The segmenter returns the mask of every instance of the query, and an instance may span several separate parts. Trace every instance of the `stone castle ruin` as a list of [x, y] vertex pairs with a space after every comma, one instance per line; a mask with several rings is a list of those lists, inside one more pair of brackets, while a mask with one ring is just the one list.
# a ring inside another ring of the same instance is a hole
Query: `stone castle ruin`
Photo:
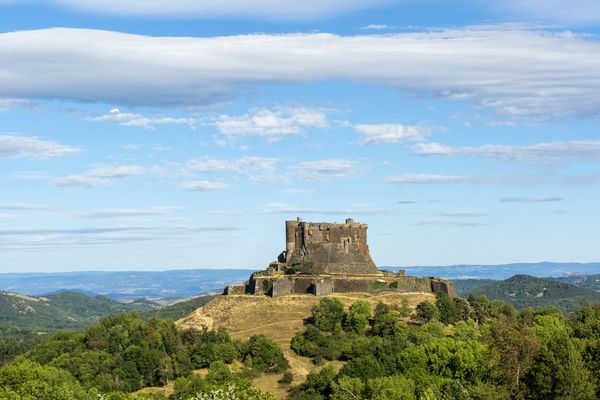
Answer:
[[224, 295], [241, 294], [264, 294], [275, 297], [296, 293], [309, 293], [315, 295], [325, 295], [333, 293], [356, 292], [376, 293], [383, 291], [434, 293], [443, 292], [454, 298], [455, 294], [453, 282], [433, 277], [419, 278], [406, 276], [404, 271], [393, 273], [389, 271], [378, 270], [370, 255], [367, 240], [367, 224], [357, 223], [348, 218], [344, 224], [303, 222], [299, 217], [296, 221], [286, 221], [286, 250], [281, 253], [276, 261], [271, 263], [265, 271], [253, 273], [247, 284], [232, 285], [225, 288]]

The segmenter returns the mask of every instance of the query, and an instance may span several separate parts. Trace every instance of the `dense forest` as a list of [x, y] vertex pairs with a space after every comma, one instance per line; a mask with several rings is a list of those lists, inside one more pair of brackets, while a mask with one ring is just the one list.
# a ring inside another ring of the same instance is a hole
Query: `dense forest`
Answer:
[[[317, 368], [302, 382], [294, 382], [280, 345], [265, 336], [254, 336], [243, 342], [235, 341], [223, 330], [182, 330], [169, 320], [146, 318], [137, 313], [108, 316], [83, 331], [57, 332], [14, 358], [0, 369], [0, 399], [91, 400], [167, 399], [163, 393], [135, 393], [139, 388], [151, 386], [172, 388], [170, 399], [177, 400], [217, 399], [275, 399], [253, 386], [253, 379], [261, 374], [278, 374], [282, 385], [288, 387], [290, 400], [353, 399], [401, 400], [558, 399], [592, 400], [600, 397], [600, 303], [584, 306], [567, 315], [557, 308], [516, 310], [511, 304], [481, 296], [471, 296], [466, 299], [441, 296], [434, 302], [423, 301], [414, 311], [405, 303], [392, 306], [381, 303], [374, 309], [360, 299], [346, 309], [336, 297], [325, 297], [315, 306], [303, 329], [291, 341], [292, 351], [311, 360]], [[18, 337], [19, 331], [4, 331], [3, 335]]]
[[458, 294], [464, 296], [471, 294], [478, 295], [485, 295], [491, 299], [499, 299], [512, 304], [518, 308], [529, 307], [559, 307], [566, 312], [570, 312], [589, 302], [600, 302], [599, 281], [599, 275], [589, 275], [558, 278], [540, 278], [527, 275], [516, 275], [503, 281], [483, 280], [461, 280], [455, 281]]

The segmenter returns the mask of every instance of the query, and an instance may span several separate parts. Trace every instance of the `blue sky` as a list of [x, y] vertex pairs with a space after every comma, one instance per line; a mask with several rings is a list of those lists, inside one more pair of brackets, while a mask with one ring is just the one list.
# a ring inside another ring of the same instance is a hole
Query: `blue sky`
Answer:
[[600, 4], [592, 1], [533, 0], [496, 2], [484, 1], [364, 1], [312, 0], [148, 1], [0, 0], [0, 272], [196, 268], [262, 268], [284, 248], [283, 220], [299, 217], [316, 221], [342, 221], [348, 216], [369, 224], [371, 254], [379, 265], [433, 265], [551, 261], [599, 261], [600, 187]]

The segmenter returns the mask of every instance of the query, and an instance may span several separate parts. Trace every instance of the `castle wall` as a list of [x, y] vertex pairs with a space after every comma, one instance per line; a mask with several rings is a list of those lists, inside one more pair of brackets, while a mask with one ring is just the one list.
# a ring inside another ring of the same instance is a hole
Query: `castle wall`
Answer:
[[300, 221], [286, 221], [286, 252], [285, 259], [288, 264], [299, 265], [299, 272], [306, 274], [377, 274], [378, 271], [370, 256], [367, 241], [367, 225], [358, 223], [348, 219], [345, 224], [323, 223], [311, 223]]
[[332, 294], [334, 291], [334, 280], [330, 279], [315, 279], [312, 286], [312, 290], [314, 295], [319, 296]]
[[446, 293], [450, 298], [456, 297], [454, 282], [450, 281], [436, 279], [431, 281], [431, 285], [433, 293]]
[[245, 284], [239, 284], [237, 285], [231, 285], [226, 287], [224, 291], [225, 296], [226, 295], [241, 295], [246, 293], [248, 288]]
[[292, 294], [295, 292], [293, 282], [291, 279], [284, 278], [279, 279], [274, 279], [272, 286], [272, 290], [271, 297], [277, 297]]

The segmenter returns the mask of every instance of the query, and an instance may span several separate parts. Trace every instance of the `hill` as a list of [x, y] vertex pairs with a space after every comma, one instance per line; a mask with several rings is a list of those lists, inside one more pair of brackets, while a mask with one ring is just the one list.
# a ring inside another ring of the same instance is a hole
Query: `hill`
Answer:
[[186, 300], [177, 302], [165, 307], [149, 312], [144, 313], [144, 316], [149, 318], [152, 317], [159, 319], [163, 319], [178, 320], [188, 315], [217, 297], [216, 295], [205, 295]]
[[580, 287], [592, 289], [600, 292], [600, 274], [592, 274], [588, 275], [582, 274], [576, 274], [574, 275], [570, 275], [555, 279], [555, 280], [575, 285]]
[[[300, 382], [304, 381], [308, 373], [318, 369], [311, 361], [294, 353], [290, 347], [291, 340], [296, 332], [303, 329], [305, 319], [310, 316], [312, 307], [323, 298], [310, 295], [297, 294], [274, 298], [263, 296], [234, 295], [226, 296], [219, 296], [191, 314], [177, 322], [178, 326], [184, 328], [199, 328], [203, 326], [216, 329], [225, 328], [235, 340], [246, 340], [254, 335], [262, 334], [274, 340], [280, 344], [291, 366], [295, 381]], [[386, 293], [374, 295], [358, 293], [346, 293], [329, 295], [338, 299], [347, 307], [359, 299], [366, 300], [374, 308], [377, 303], [381, 302], [394, 306], [400, 306], [403, 298], [409, 299], [410, 308], [415, 309], [417, 304], [425, 300], [435, 301], [434, 294], [416, 293]], [[286, 394], [278, 392], [277, 376], [264, 376], [254, 381], [261, 388], [275, 393], [280, 399]]]
[[0, 324], [10, 325], [15, 327], [42, 330], [82, 329], [98, 321], [101, 317], [119, 313], [135, 311], [147, 312], [153, 309], [148, 303], [133, 303], [129, 304], [121, 303], [104, 296], [98, 296], [92, 297], [82, 293], [66, 291], [44, 297], [32, 297], [15, 293], [5, 292], [0, 292]]
[[491, 299], [499, 299], [512, 304], [518, 308], [527, 307], [546, 307], [553, 306], [561, 308], [568, 312], [587, 303], [600, 301], [600, 293], [594, 290], [555, 280], [538, 278], [528, 275], [516, 275], [506, 280], [489, 282], [477, 287], [470, 291], [470, 294], [479, 295], [485, 295]]

